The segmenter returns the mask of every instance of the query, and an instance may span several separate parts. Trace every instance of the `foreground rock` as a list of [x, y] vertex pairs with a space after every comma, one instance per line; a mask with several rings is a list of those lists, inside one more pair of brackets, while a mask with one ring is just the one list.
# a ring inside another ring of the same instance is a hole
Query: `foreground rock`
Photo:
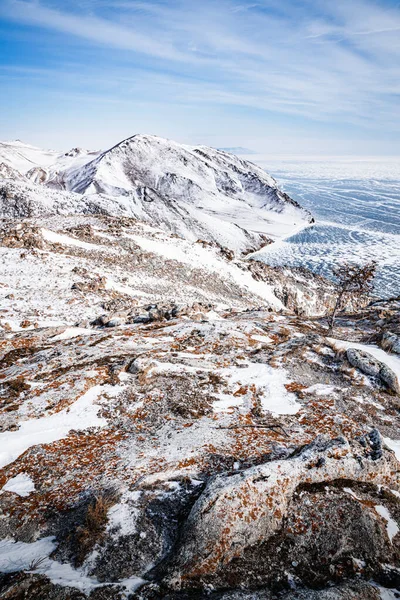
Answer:
[[400, 393], [400, 387], [397, 375], [393, 370], [384, 363], [383, 363], [367, 352], [353, 348], [349, 348], [347, 351], [347, 357], [351, 365], [357, 368], [362, 372], [373, 377], [380, 379], [391, 390], [397, 394]]

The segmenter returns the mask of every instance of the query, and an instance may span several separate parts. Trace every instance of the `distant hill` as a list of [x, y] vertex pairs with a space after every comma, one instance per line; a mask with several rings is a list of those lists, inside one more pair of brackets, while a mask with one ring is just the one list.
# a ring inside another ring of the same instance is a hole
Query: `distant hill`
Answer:
[[238, 146], [240, 147], [227, 147], [219, 148], [219, 150], [230, 153], [240, 155], [255, 155], [258, 153], [253, 150], [243, 147]]

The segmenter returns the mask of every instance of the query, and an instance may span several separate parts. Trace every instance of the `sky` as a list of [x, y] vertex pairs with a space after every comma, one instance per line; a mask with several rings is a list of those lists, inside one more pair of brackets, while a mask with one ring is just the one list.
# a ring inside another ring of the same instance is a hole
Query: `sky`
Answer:
[[43, 147], [63, 150], [78, 146], [94, 149], [106, 148], [136, 133], [155, 134], [185, 143], [205, 144], [217, 147], [244, 147], [260, 153], [286, 155], [400, 155], [400, 2], [395, 0], [5, 0], [0, 0], [0, 140], [18, 139]]

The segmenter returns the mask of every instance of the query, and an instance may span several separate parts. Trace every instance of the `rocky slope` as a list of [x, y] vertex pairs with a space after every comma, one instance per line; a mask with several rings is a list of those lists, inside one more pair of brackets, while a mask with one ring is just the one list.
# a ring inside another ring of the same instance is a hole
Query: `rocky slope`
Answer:
[[[38, 149], [26, 148], [24, 156], [21, 144], [0, 147], [0, 156], [5, 164], [21, 171], [30, 182], [4, 180], [0, 187], [1, 212], [3, 216], [13, 216], [14, 204], [27, 206], [25, 216], [44, 213], [97, 212], [114, 216], [122, 214], [149, 222], [193, 241], [199, 238], [238, 250], [255, 250], [275, 239], [291, 234], [312, 221], [311, 215], [288, 196], [279, 190], [276, 181], [257, 166], [228, 153], [201, 146], [197, 147], [186, 146], [154, 136], [137, 135], [100, 154], [90, 153], [77, 149], [60, 156], [53, 153], [40, 153]], [[50, 190], [61, 190], [62, 194], [53, 194]], [[39, 161], [35, 167], [31, 166], [34, 160]]]
[[399, 391], [400, 359], [395, 351], [400, 332], [399, 305], [378, 305], [339, 318], [336, 330], [328, 331], [325, 315], [334, 300], [335, 286], [302, 270], [275, 269], [241, 258], [227, 248], [206, 241], [194, 243], [133, 219], [103, 216], [55, 216], [3, 220], [0, 233], [1, 271], [0, 466], [0, 598], [43, 600], [200, 598], [247, 599], [363, 599], [396, 598], [400, 565], [400, 488]]

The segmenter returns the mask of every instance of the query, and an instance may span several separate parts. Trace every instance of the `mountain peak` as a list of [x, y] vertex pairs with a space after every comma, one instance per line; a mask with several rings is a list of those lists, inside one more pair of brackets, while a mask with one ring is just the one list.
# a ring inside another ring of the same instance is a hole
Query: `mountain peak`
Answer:
[[311, 222], [311, 215], [288, 196], [280, 191], [275, 180], [259, 167], [235, 155], [205, 146], [189, 146], [151, 134], [136, 133], [101, 153], [91, 153], [77, 146], [63, 154], [41, 151], [32, 147], [0, 149], [0, 160], [29, 177], [35, 183], [76, 195], [76, 204], [81, 211], [94, 198], [101, 196], [101, 204], [108, 214], [121, 213], [153, 223], [190, 240], [204, 239], [238, 251], [258, 250], [269, 240], [289, 235]]

